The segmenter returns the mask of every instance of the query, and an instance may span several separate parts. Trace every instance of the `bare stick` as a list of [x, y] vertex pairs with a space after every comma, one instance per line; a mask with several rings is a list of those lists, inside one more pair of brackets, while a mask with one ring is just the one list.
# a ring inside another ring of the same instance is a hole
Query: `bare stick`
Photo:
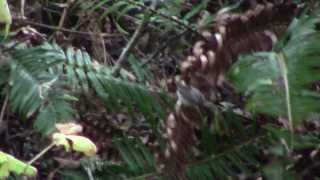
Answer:
[[146, 25], [148, 21], [148, 15], [145, 15], [141, 23], [138, 27], [134, 33], [132, 37], [126, 46], [123, 50], [115, 65], [113, 70], [112, 73], [114, 76], [118, 76], [118, 75], [120, 71], [121, 67], [124, 63], [128, 54], [135, 45], [137, 42], [141, 34], [143, 29]]
[[105, 38], [121, 36], [118, 34], [100, 33], [96, 33], [88, 32], [73, 30], [65, 28], [60, 28], [56, 26], [53, 26], [40, 23], [34, 22], [27, 20], [26, 20], [19, 18], [14, 18], [14, 21], [19, 23], [31, 25], [36, 26], [43, 28], [59, 31], [64, 31], [62, 32], [70, 33], [83, 36], [85, 37], [88, 36], [101, 36]]
[[160, 49], [159, 47], [157, 51], [150, 56], [143, 62], [141, 63], [140, 67], [142, 67], [148, 64], [154, 60], [160, 53], [162, 51], [169, 46], [169, 43], [171, 43], [182, 36], [183, 35], [188, 32], [188, 30], [184, 30], [184, 31], [168, 39], [165, 44], [160, 47]]
[[25, 4], [25, 0], [21, 0], [20, 9], [20, 14], [23, 19], [25, 19], [25, 12], [24, 14], [25, 10], [24, 12]]
[[4, 112], [7, 106], [8, 100], [8, 95], [9, 97], [8, 92], [5, 97], [5, 99], [3, 105], [1, 109], [0, 120], [0, 127], [2, 123], [3, 122]]
[[[65, 20], [67, 16], [68, 10], [73, 2], [73, 0], [68, 0], [66, 5], [63, 10], [63, 12], [60, 19], [58, 26], [58, 27], [60, 30], [63, 26], [65, 22]], [[54, 33], [53, 36], [58, 33], [60, 32], [58, 31]]]
[[134, 0], [126, 0], [132, 4], [136, 5], [147, 10], [148, 11], [153, 12], [151, 13], [157, 14], [162, 17], [166, 19], [170, 19], [169, 20], [174, 22], [181, 26], [182, 27], [183, 27], [191, 32], [194, 32], [192, 33], [199, 35], [197, 36], [203, 37], [201, 33], [200, 33], [196, 30], [194, 28], [190, 27], [190, 25], [185, 23], [182, 21], [181, 21], [177, 18], [170, 16], [167, 15], [154, 9], [151, 7], [146, 6], [143, 4]]

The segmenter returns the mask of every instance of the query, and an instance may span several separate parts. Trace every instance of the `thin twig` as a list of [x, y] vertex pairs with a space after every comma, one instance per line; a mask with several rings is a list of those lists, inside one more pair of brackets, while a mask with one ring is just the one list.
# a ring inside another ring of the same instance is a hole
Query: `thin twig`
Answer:
[[[104, 38], [100, 35], [98, 40], [99, 40], [102, 47], [103, 53], [103, 60], [105, 64], [108, 62], [107, 53], [106, 49], [108, 49], [106, 47]], [[101, 35], [101, 32], [100, 33]]]
[[115, 65], [113, 70], [112, 74], [116, 76], [119, 74], [121, 67], [124, 63], [128, 54], [135, 45], [140, 37], [140, 36], [142, 33], [142, 31], [146, 25], [148, 21], [149, 17], [148, 15], [145, 15], [141, 23], [136, 30], [127, 45], [122, 52]]
[[94, 180], [93, 173], [92, 175], [92, 170], [88, 167], [84, 167], [84, 169], [85, 169], [88, 176], [89, 180]]
[[20, 14], [22, 18], [25, 18], [25, 10], [24, 12], [25, 6], [25, 0], [21, 0], [20, 3]]
[[55, 179], [55, 175], [57, 174], [57, 171], [58, 173], [61, 168], [61, 165], [59, 165], [59, 166], [52, 170], [49, 174], [47, 178], [49, 180], [51, 180]]
[[[63, 12], [59, 21], [58, 28], [60, 29], [64, 26], [65, 20], [67, 16], [68, 10], [72, 4], [73, 2], [73, 0], [67, 0], [67, 5], [64, 7]], [[59, 32], [59, 30], [57, 30], [53, 35], [53, 36]]]
[[65, 28], [60, 28], [56, 26], [53, 26], [40, 23], [34, 22], [27, 20], [19, 18], [14, 18], [14, 21], [20, 23], [30, 25], [37, 26], [43, 28], [59, 31], [63, 31], [63, 32], [75, 34], [80, 35], [85, 37], [88, 36], [101, 36], [105, 38], [113, 37], [117, 37], [121, 35], [117, 34], [103, 33], [99, 33], [85, 32], [81, 31], [73, 30]]
[[285, 87], [286, 104], [287, 110], [287, 114], [289, 122], [290, 138], [290, 145], [289, 143], [290, 150], [292, 150], [293, 142], [294, 141], [293, 138], [294, 129], [292, 111], [291, 102], [291, 98], [288, 76], [288, 72], [285, 60], [284, 53], [282, 53], [278, 55], [278, 59], [280, 66], [281, 75], [282, 75]]
[[150, 173], [144, 174], [136, 177], [128, 178], [128, 180], [135, 180], [144, 179], [148, 179], [149, 176], [151, 180], [152, 178], [150, 177], [153, 177], [161, 175], [160, 173], [156, 172], [152, 172]]
[[23, 172], [25, 173], [28, 168], [29, 167], [37, 160], [41, 157], [52, 148], [57, 144], [54, 143], [52, 143], [44, 149], [33, 158], [28, 162], [27, 161], [27, 166], [25, 167]]
[[190, 24], [186, 24], [185, 22], [181, 21], [178, 19], [174, 17], [170, 16], [167, 15], [159, 11], [157, 11], [154, 9], [144, 5], [144, 4], [138, 2], [134, 0], [126, 0], [130, 3], [140, 7], [144, 9], [160, 16], [164, 18], [174, 22], [184, 28], [195, 34], [196, 34], [201, 37], [203, 37], [201, 33], [200, 33], [196, 30], [194, 28], [190, 27]]
[[28, 162], [28, 165], [31, 165], [42, 156], [57, 144], [53, 143], [52, 143], [44, 149], [39, 153], [32, 159]]
[[8, 100], [8, 96], [9, 98], [8, 92], [5, 97], [5, 99], [3, 105], [1, 109], [0, 120], [0, 126], [1, 128], [1, 124], [3, 123], [4, 112], [7, 106]]
[[143, 62], [142, 63], [140, 66], [142, 67], [148, 64], [154, 60], [160, 52], [162, 52], [167, 46], [168, 48], [168, 44], [172, 43], [174, 40], [179, 38], [187, 32], [189, 31], [187, 30], [184, 31], [180, 33], [175, 35], [167, 40], [166, 43], [165, 43], [155, 52], [150, 56]]

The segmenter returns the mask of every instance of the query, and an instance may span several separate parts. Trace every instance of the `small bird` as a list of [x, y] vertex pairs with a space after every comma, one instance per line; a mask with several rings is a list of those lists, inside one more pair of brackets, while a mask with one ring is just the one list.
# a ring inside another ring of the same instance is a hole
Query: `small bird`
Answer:
[[179, 100], [181, 104], [188, 106], [203, 106], [204, 102], [206, 101], [204, 96], [197, 88], [190, 86], [184, 85], [186, 84], [182, 81], [178, 81], [176, 82], [177, 86], [177, 90], [178, 102]]
[[201, 109], [203, 109], [207, 110], [211, 112], [216, 112], [218, 109], [217, 105], [207, 100], [206, 98], [200, 90], [194, 87], [185, 85], [184, 81], [178, 81], [176, 82], [177, 88], [177, 94], [178, 98], [177, 105], [178, 107], [182, 105], [187, 106], [195, 106]]

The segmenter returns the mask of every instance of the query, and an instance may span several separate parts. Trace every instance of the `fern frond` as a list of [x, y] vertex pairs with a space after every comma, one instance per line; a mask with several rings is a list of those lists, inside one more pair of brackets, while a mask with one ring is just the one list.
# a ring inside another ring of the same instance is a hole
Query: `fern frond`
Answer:
[[130, 113], [141, 112], [148, 117], [152, 119], [156, 117], [164, 117], [165, 113], [165, 106], [162, 104], [170, 105], [170, 100], [164, 93], [154, 92], [150, 91], [148, 87], [130, 81], [125, 78], [116, 78], [111, 75], [111, 68], [109, 67], [103, 66], [93, 61], [87, 53], [79, 50], [75, 51], [71, 48], [68, 48], [65, 54], [67, 60], [61, 69], [65, 69], [65, 75], [68, 82], [74, 92], [83, 93], [89, 93], [92, 88], [103, 101], [110, 110], [118, 111], [127, 108]]
[[[285, 168], [292, 167], [283, 171], [287, 173], [290, 171], [299, 173], [299, 160], [285, 161], [288, 157], [287, 155], [290, 150], [288, 146], [285, 142], [288, 142], [292, 135], [292, 133], [288, 130], [271, 125], [266, 125], [259, 134], [252, 135], [246, 140], [237, 143], [239, 136], [234, 137], [234, 143], [227, 139], [219, 143], [214, 141], [212, 142], [221, 152], [210, 151], [214, 153], [204, 155], [197, 161], [189, 163], [187, 174], [190, 179], [232, 179], [244, 174], [247, 178], [254, 177], [257, 173], [261, 173], [267, 167], [264, 161], [267, 155], [269, 160], [272, 160], [272, 157], [277, 157], [279, 161], [282, 157], [283, 163], [281, 167]], [[296, 133], [294, 136], [295, 141], [293, 142], [292, 149], [296, 154], [297, 157], [299, 153], [305, 153], [305, 149], [319, 149], [318, 145], [320, 141], [319, 133], [300, 134]], [[226, 147], [224, 143], [228, 144], [228, 140], [231, 143]]]
[[151, 72], [147, 68], [143, 68], [141, 61], [134, 56], [129, 54], [128, 61], [130, 64], [132, 70], [137, 77], [138, 81], [139, 82], [144, 84], [145, 85], [149, 82], [153, 80], [154, 80], [154, 78]]
[[122, 137], [123, 138], [118, 138], [113, 141], [119, 151], [122, 158], [123, 162], [119, 163], [114, 163], [101, 160], [97, 159], [84, 159], [81, 164], [87, 169], [91, 171], [94, 177], [100, 179], [137, 179], [135, 180], [141, 179], [145, 179], [148, 177], [157, 177], [155, 162], [153, 155], [149, 152], [147, 148], [140, 140], [136, 138], [132, 138]]
[[54, 51], [50, 46], [45, 46], [28, 49], [24, 49], [16, 50], [13, 54], [11, 59], [11, 66], [9, 84], [11, 86], [10, 93], [10, 100], [13, 110], [20, 113], [24, 118], [36, 111], [40, 107], [43, 100], [47, 98], [49, 92], [56, 82], [58, 77], [56, 75], [47, 73], [48, 68], [58, 63], [61, 63], [63, 59], [61, 52]]
[[[1, 69], [2, 83], [10, 85], [10, 101], [13, 111], [18, 112], [25, 118], [30, 116], [39, 111], [35, 126], [41, 130], [47, 133], [53, 128], [53, 124], [59, 120], [66, 119], [70, 119], [73, 109], [67, 101], [72, 99], [69, 94], [78, 95], [83, 93], [89, 94], [95, 91], [107, 106], [111, 110], [127, 110], [131, 113], [135, 113], [139, 112], [143, 113], [152, 124], [154, 128], [158, 125], [155, 119], [164, 116], [166, 105], [169, 104], [169, 98], [164, 94], [150, 91], [148, 87], [132, 82], [123, 78], [116, 78], [112, 77], [110, 68], [98, 64], [92, 60], [88, 53], [79, 50], [75, 51], [71, 48], [68, 48], [65, 53], [61, 48], [56, 45], [47, 45], [39, 47], [15, 50], [11, 57], [10, 61], [9, 70]], [[64, 87], [68, 87], [67, 91]]]
[[198, 179], [225, 179], [237, 177], [241, 172], [249, 176], [253, 174], [256, 170], [260, 168], [259, 156], [260, 154], [260, 149], [257, 145], [256, 141], [260, 140], [264, 136], [257, 136], [259, 137], [249, 139], [249, 140], [237, 145], [236, 144], [230, 147], [224, 147], [224, 151], [219, 153], [215, 153], [206, 156], [200, 160], [194, 163], [191, 163], [188, 167], [187, 175], [191, 179], [197, 178]]
[[4, 55], [8, 63], [1, 67], [1, 76], [3, 77], [1, 84], [3, 93], [8, 93], [10, 105], [13, 111], [19, 113], [22, 119], [26, 119], [32, 116], [36, 117], [36, 121], [34, 125], [41, 133], [46, 134], [50, 133], [54, 127], [54, 123], [58, 122], [62, 120], [67, 120], [71, 119], [73, 115], [73, 111], [71, 106], [68, 102], [69, 96], [62, 86], [66, 85], [60, 80], [60, 75], [55, 73], [52, 68], [64, 61], [64, 55], [62, 51], [54, 46], [47, 44], [38, 47], [28, 48], [21, 46], [14, 47], [9, 51], [4, 54]]
[[[266, 113], [276, 116], [287, 116], [288, 104], [292, 107], [292, 115], [294, 122], [298, 122], [302, 118], [308, 117], [310, 114], [318, 112], [320, 109], [318, 105], [320, 101], [320, 94], [310, 88], [312, 84], [320, 79], [319, 67], [320, 57], [319, 53], [320, 45], [320, 34], [315, 27], [319, 22], [318, 14], [315, 16], [304, 16], [299, 19], [294, 20], [289, 29], [288, 39], [275, 51], [270, 53], [264, 52], [257, 53], [249, 56], [242, 56], [239, 60], [233, 67], [231, 71], [231, 78], [235, 84], [238, 90], [249, 97], [247, 106], [250, 111]], [[289, 95], [284, 89], [290, 89]], [[284, 79], [288, 79], [288, 85], [285, 83]], [[282, 66], [280, 62], [285, 63]], [[286, 71], [288, 73], [282, 73]]]
[[126, 163], [130, 171], [132, 172], [131, 175], [138, 175], [144, 173], [152, 172], [155, 171], [155, 161], [153, 156], [143, 144], [139, 139], [131, 139], [123, 138], [119, 139], [113, 140], [122, 157]]
[[34, 125], [37, 130], [47, 135], [47, 134], [51, 133], [56, 123], [60, 122], [64, 120], [64, 121], [73, 119], [74, 111], [74, 110], [70, 103], [67, 102], [68, 98], [62, 93], [58, 93], [56, 92], [50, 95], [49, 94], [49, 98], [39, 110], [39, 113], [36, 118]]

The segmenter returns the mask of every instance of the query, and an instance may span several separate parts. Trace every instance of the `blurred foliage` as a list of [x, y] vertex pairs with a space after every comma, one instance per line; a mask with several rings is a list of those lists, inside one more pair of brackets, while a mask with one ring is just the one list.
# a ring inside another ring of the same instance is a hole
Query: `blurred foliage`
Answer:
[[[63, 48], [55, 43], [45, 43], [39, 46], [31, 47], [24, 43], [2, 42], [0, 49], [0, 88], [2, 99], [7, 99], [11, 109], [24, 122], [33, 122], [35, 129], [45, 135], [51, 133], [56, 122], [77, 119], [79, 112], [76, 105], [84, 96], [90, 101], [101, 100], [110, 112], [127, 112], [133, 117], [142, 121], [159, 142], [164, 141], [160, 137], [161, 132], [159, 128], [168, 111], [173, 110], [173, 100], [160, 81], [166, 80], [166, 73], [158, 72], [162, 57], [167, 63], [171, 57], [175, 62], [170, 74], [179, 72], [176, 68], [184, 48], [190, 46], [189, 42], [197, 35], [199, 17], [208, 25], [213, 22], [214, 13], [210, 14], [208, 10], [213, 4], [216, 10], [233, 10], [239, 7], [243, 1], [221, 1], [221, 3], [205, 0], [193, 4], [189, 1], [177, 0], [172, 1], [120, 0], [99, 0], [86, 1], [80, 0], [73, 3], [70, 17], [79, 16], [78, 21], [72, 23], [77, 30], [81, 26], [82, 14], [98, 14], [97, 21], [101, 26], [107, 17], [115, 24], [116, 32], [120, 34], [118, 41], [112, 41], [111, 51], [118, 52], [132, 35], [136, 27], [148, 15], [150, 24], [145, 34], [157, 34], [152, 38], [146, 40], [153, 43], [145, 45], [149, 51], [142, 53], [138, 47], [128, 54], [128, 62], [117, 78], [111, 74], [112, 66], [94, 60], [87, 51], [69, 46]], [[243, 95], [247, 110], [254, 115], [254, 121], [241, 116], [231, 107], [225, 108], [210, 119], [204, 119], [201, 129], [200, 152], [197, 161], [188, 163], [187, 176], [191, 179], [221, 179], [246, 178], [287, 179], [294, 177], [308, 177], [308, 171], [317, 168], [319, 144], [319, 131], [291, 131], [275, 123], [262, 121], [259, 117], [269, 115], [274, 118], [292, 116], [294, 128], [298, 128], [307, 120], [316, 124], [319, 119], [317, 115], [319, 111], [319, 92], [314, 90], [313, 86], [320, 79], [319, 70], [319, 11], [315, 10], [295, 19], [291, 24], [287, 33], [272, 52], [260, 52], [240, 57], [230, 70], [229, 76], [238, 91]], [[64, 179], [137, 179], [162, 178], [162, 174], [158, 172], [153, 154], [149, 147], [140, 140], [144, 137], [132, 137], [123, 132], [123, 136], [114, 138], [112, 143], [118, 151], [121, 160], [115, 162], [104, 159], [84, 159], [80, 169], [58, 172]], [[47, 5], [55, 5], [60, 1], [46, 1]], [[53, 17], [61, 12], [45, 12]], [[182, 34], [172, 41], [168, 36]], [[152, 60], [149, 66], [145, 63], [149, 56]], [[170, 56], [171, 51], [176, 54]], [[302, 155], [308, 158], [301, 159]]]

